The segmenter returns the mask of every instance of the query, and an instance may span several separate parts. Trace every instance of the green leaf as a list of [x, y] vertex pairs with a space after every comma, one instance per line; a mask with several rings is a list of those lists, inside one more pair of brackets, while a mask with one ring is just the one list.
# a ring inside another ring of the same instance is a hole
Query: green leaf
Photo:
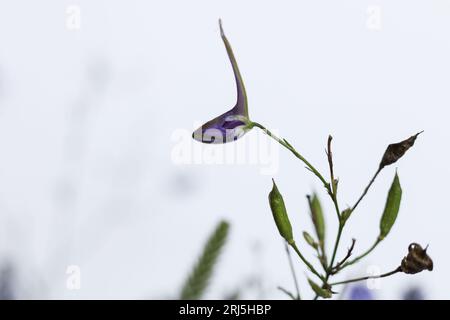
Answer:
[[305, 231], [303, 231], [303, 236], [306, 242], [312, 247], [317, 250], [318, 246], [318, 244], [317, 243], [309, 233]]
[[322, 288], [317, 284], [312, 281], [313, 280], [308, 279], [309, 284], [314, 292], [319, 296], [323, 298], [327, 298], [327, 299], [332, 297], [332, 293], [330, 290]]
[[309, 200], [310, 204], [311, 215], [312, 219], [318, 239], [321, 246], [323, 246], [325, 239], [325, 222], [323, 214], [322, 205], [321, 207], [320, 201], [316, 194], [314, 193], [313, 197]]
[[221, 251], [226, 241], [229, 229], [229, 223], [225, 221], [221, 221], [216, 228], [207, 241], [203, 249], [203, 251], [197, 262], [194, 266], [185, 283], [181, 290], [180, 299], [190, 300], [195, 299], [200, 299], [206, 290]]
[[402, 191], [398, 175], [396, 173], [388, 194], [388, 195], [384, 211], [380, 221], [380, 232], [379, 239], [382, 240], [387, 236], [395, 222], [399, 211], [401, 200], [402, 195]]
[[273, 187], [269, 195], [269, 202], [270, 206], [276, 225], [281, 236], [290, 244], [294, 243], [292, 228], [286, 209], [285, 204], [283, 198], [278, 189], [273, 179]]

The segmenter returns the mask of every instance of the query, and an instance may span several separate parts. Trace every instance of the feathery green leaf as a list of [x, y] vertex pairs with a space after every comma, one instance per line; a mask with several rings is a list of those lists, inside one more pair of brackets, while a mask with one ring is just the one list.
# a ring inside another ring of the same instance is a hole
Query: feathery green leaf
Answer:
[[221, 221], [209, 238], [205, 245], [202, 253], [187, 279], [181, 291], [180, 298], [185, 300], [192, 299], [200, 299], [206, 290], [221, 251], [226, 241], [229, 229], [229, 223], [225, 221]]

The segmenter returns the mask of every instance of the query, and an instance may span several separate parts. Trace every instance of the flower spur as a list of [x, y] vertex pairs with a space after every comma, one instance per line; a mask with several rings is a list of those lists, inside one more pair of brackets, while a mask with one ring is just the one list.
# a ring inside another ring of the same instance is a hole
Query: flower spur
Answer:
[[234, 107], [230, 110], [205, 123], [192, 134], [193, 138], [198, 141], [205, 143], [221, 144], [234, 141], [241, 137], [253, 127], [252, 123], [249, 119], [247, 97], [245, 87], [234, 55], [230, 44], [224, 33], [221, 20], [219, 20], [220, 33], [233, 69], [237, 91], [237, 101]]

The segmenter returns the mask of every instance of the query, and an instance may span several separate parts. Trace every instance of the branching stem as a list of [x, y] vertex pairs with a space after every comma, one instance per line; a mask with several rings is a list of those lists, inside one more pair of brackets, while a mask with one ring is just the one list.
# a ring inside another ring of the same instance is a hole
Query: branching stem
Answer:
[[378, 245], [382, 240], [379, 238], [377, 238], [377, 239], [371, 247], [365, 252], [359, 256], [345, 263], [337, 269], [339, 271], [345, 268], [346, 267], [356, 263], [357, 262], [371, 253]]
[[380, 275], [374, 276], [369, 276], [352, 279], [338, 282], [333, 283], [329, 284], [332, 286], [334, 285], [338, 285], [345, 284], [355, 282], [362, 281], [370, 279], [374, 279], [387, 277], [395, 274], [402, 271], [400, 266], [394, 270]]
[[[401, 271], [400, 268], [382, 275], [365, 277], [344, 281], [332, 283], [328, 283], [329, 278], [344, 268], [357, 262], [374, 250], [381, 240], [378, 239], [366, 252], [352, 260], [348, 261], [354, 242], [348, 252], [346, 257], [340, 262], [335, 265], [334, 264], [345, 224], [348, 219], [342, 219], [337, 198], [337, 181], [334, 175], [333, 161], [331, 147], [332, 136], [328, 136], [327, 150], [326, 150], [329, 166], [331, 182], [327, 182], [320, 172], [304, 157], [285, 139], [279, 138], [262, 125], [252, 121], [249, 125], [252, 127], [258, 127], [266, 134], [291, 152], [296, 157], [302, 161], [306, 166], [322, 183], [326, 189], [333, 203], [339, 221], [339, 225], [330, 262], [328, 266], [324, 266], [325, 272], [325, 276], [318, 273], [315, 269], [305, 258], [301, 253], [294, 242], [289, 244], [310, 270], [323, 281], [323, 286], [330, 287], [333, 285], [342, 284], [374, 278], [381, 278], [386, 277]], [[377, 177], [383, 168], [380, 166], [368, 184], [359, 198], [350, 210], [353, 212], [364, 198]], [[298, 296], [300, 298], [297, 280], [292, 265], [292, 261], [290, 260], [291, 269], [296, 287]], [[315, 300], [318, 298], [317, 294], [314, 299]], [[325, 256], [325, 252], [321, 253]], [[288, 257], [290, 258], [288, 250]]]

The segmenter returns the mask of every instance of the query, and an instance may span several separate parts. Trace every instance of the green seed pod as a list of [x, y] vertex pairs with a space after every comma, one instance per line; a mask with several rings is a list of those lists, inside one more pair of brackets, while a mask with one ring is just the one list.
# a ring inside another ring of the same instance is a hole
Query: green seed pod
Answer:
[[379, 239], [382, 240], [387, 236], [395, 222], [399, 211], [401, 201], [402, 191], [397, 173], [396, 173], [388, 194], [388, 195], [384, 211], [380, 221], [380, 232]]
[[277, 227], [281, 236], [290, 244], [294, 243], [293, 235], [291, 223], [290, 223], [286, 209], [283, 198], [278, 189], [273, 179], [273, 187], [269, 195], [269, 202], [274, 219]]
[[314, 292], [319, 296], [323, 298], [331, 298], [332, 296], [332, 292], [328, 289], [321, 288], [318, 284], [314, 283], [312, 280], [308, 279], [309, 284]]
[[304, 231], [303, 234], [303, 236], [306, 242], [312, 247], [317, 250], [318, 246], [317, 242], [315, 242], [315, 240], [313, 238], [308, 232]]
[[325, 238], [325, 223], [322, 209], [319, 198], [318, 198], [316, 194], [314, 194], [312, 198], [312, 199], [308, 197], [311, 212], [311, 216], [315, 229], [319, 242], [321, 246], [324, 244]]

